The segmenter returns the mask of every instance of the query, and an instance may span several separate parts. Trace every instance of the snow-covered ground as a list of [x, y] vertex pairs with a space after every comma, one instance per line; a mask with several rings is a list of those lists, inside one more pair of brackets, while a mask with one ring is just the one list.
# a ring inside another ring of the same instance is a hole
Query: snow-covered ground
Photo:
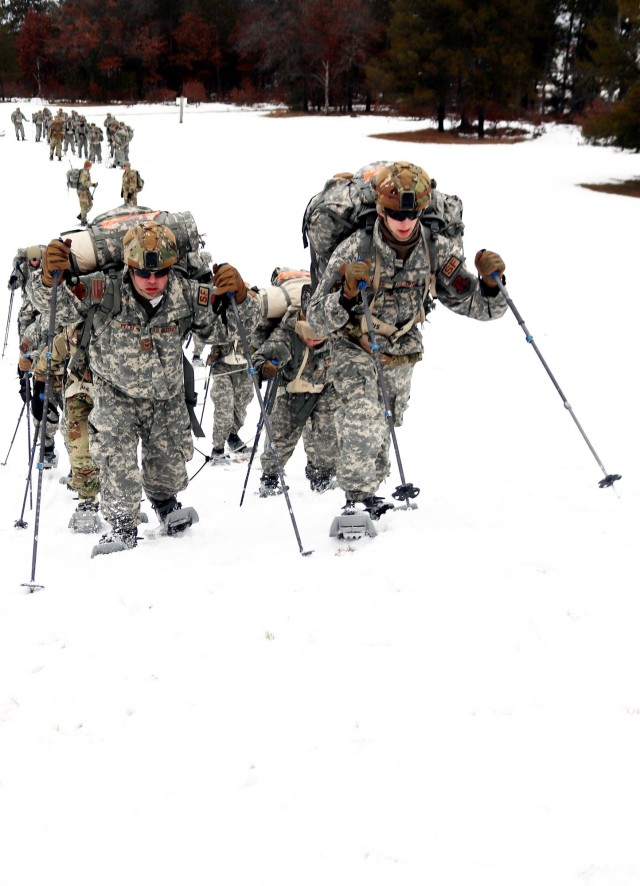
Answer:
[[[67, 469], [63, 447], [59, 470], [44, 474], [35, 578], [45, 589], [30, 595], [22, 585], [32, 576], [34, 510], [26, 510], [27, 530], [15, 528], [26, 486], [26, 427], [21, 425], [8, 461], [6, 456], [21, 408], [16, 375], [16, 304], [0, 378], [3, 415], [0, 517], [3, 580], [0, 595], [0, 886], [139, 886], [275, 886], [417, 886], [572, 886], [630, 886], [640, 883], [640, 609], [637, 551], [640, 507], [638, 385], [639, 286], [634, 271], [639, 203], [579, 188], [579, 184], [639, 176], [639, 156], [584, 145], [574, 127], [550, 127], [543, 137], [520, 145], [421, 145], [369, 139], [369, 134], [424, 127], [423, 121], [374, 118], [270, 118], [261, 112], [214, 105], [187, 109], [182, 124], [174, 107], [121, 107], [115, 113], [135, 128], [130, 158], [147, 183], [139, 201], [156, 209], [191, 210], [215, 260], [233, 262], [250, 282], [266, 286], [276, 265], [307, 266], [299, 228], [306, 203], [330, 175], [380, 159], [407, 159], [425, 166], [442, 190], [464, 198], [467, 255], [485, 246], [505, 257], [509, 292], [607, 471], [623, 474], [614, 490], [598, 488], [602, 473], [512, 313], [493, 324], [474, 323], [438, 307], [425, 330], [426, 354], [415, 373], [411, 406], [398, 437], [406, 479], [421, 488], [417, 510], [384, 516], [377, 537], [348, 545], [327, 535], [342, 493], [311, 494], [298, 451], [287, 468], [292, 505], [307, 556], [302, 558], [283, 499], [259, 499], [257, 459], [242, 509], [238, 506], [247, 464], [201, 470], [180, 500], [197, 508], [201, 520], [184, 537], [144, 539], [135, 551], [90, 559], [93, 537], [73, 535], [66, 526], [75, 504], [58, 480]], [[77, 198], [65, 185], [66, 160], [49, 162], [46, 144], [15, 140], [9, 117], [15, 105], [0, 105], [3, 217], [0, 257], [4, 287], [16, 248], [45, 242], [76, 224]], [[96, 214], [119, 204], [121, 172], [96, 164]], [[251, 439], [259, 415], [255, 401], [243, 433]], [[87, 118], [102, 123], [107, 108], [89, 108]], [[189, 467], [193, 476], [205, 461], [198, 452]], [[210, 402], [203, 418], [208, 436], [213, 422]], [[394, 470], [385, 492], [400, 481]]]

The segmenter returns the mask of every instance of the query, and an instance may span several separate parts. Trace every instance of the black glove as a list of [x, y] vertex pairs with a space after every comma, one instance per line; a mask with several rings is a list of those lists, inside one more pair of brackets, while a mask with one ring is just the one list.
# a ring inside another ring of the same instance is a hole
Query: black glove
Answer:
[[43, 411], [45, 387], [45, 382], [41, 381], [35, 380], [33, 385], [32, 406], [32, 414], [35, 419], [40, 422], [43, 416]]
[[26, 403], [32, 399], [31, 391], [30, 386], [30, 373], [27, 372], [23, 373], [19, 373], [19, 379], [20, 389], [19, 387], [20, 396], [24, 403]]
[[16, 272], [13, 272], [10, 277], [8, 284], [8, 288], [12, 290], [18, 287], [19, 282], [19, 278]]

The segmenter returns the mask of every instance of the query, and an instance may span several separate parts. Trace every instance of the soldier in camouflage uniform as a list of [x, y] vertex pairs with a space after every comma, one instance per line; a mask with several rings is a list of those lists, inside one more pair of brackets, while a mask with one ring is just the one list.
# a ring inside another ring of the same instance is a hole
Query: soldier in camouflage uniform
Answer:
[[65, 156], [70, 146], [73, 155], [75, 155], [76, 136], [74, 118], [67, 118], [64, 123], [64, 142], [63, 151]]
[[79, 116], [76, 125], [75, 130], [78, 149], [78, 157], [81, 158], [83, 156], [88, 159], [88, 132], [89, 128], [85, 116]]
[[87, 224], [87, 214], [91, 209], [93, 205], [93, 197], [90, 189], [98, 186], [91, 181], [90, 171], [92, 167], [91, 161], [86, 160], [82, 169], [79, 174], [77, 193], [80, 205], [80, 214], [77, 216], [83, 226]]
[[318, 338], [307, 323], [304, 310], [307, 306], [303, 300], [303, 309], [290, 308], [280, 323], [252, 356], [252, 363], [263, 379], [274, 378], [274, 384], [281, 385], [270, 418], [275, 454], [267, 438], [261, 458], [262, 474], [259, 494], [264, 497], [282, 492], [278, 482], [278, 460], [283, 470], [302, 435], [307, 458], [305, 473], [313, 491], [323, 492], [331, 488], [338, 457], [337, 433], [335, 420], [338, 403], [334, 387], [328, 380], [330, 361], [330, 346], [327, 338]]
[[20, 108], [17, 108], [11, 115], [11, 120], [14, 125], [16, 137], [17, 140], [25, 140], [25, 134], [23, 122], [25, 119], [28, 123], [28, 117], [21, 112]]
[[137, 206], [137, 195], [144, 185], [144, 181], [140, 176], [137, 170], [132, 169], [128, 161], [124, 161], [124, 170], [122, 178], [121, 195], [125, 204]]
[[[212, 346], [207, 362], [211, 367], [210, 397], [214, 405], [214, 421], [212, 439], [212, 452], [210, 462], [212, 466], [229, 463], [229, 455], [225, 451], [225, 443], [230, 454], [246, 454], [246, 447], [238, 433], [244, 424], [248, 407], [253, 397], [253, 383], [248, 371], [248, 364], [243, 354], [235, 317], [224, 298], [215, 298], [214, 309], [220, 321], [217, 325], [213, 335], [203, 340]], [[251, 290], [242, 320], [247, 336], [251, 335], [260, 318], [260, 305]]]
[[124, 163], [127, 158], [127, 148], [130, 139], [128, 129], [123, 122], [118, 125], [113, 134], [114, 162], [115, 166], [123, 167]]
[[46, 106], [42, 112], [42, 118], [43, 134], [44, 138], [48, 141], [49, 137], [49, 132], [53, 117], [50, 110]]
[[49, 159], [52, 160], [55, 153], [59, 161], [62, 159], [61, 152], [64, 135], [64, 123], [61, 116], [56, 116], [53, 121], [50, 127], [49, 136], [50, 155]]
[[371, 354], [361, 298], [364, 291], [370, 304], [394, 426], [400, 426], [408, 404], [414, 364], [422, 359], [423, 346], [421, 326], [429, 306], [429, 293], [453, 312], [482, 321], [498, 319], [508, 308], [491, 275], [505, 270], [501, 257], [487, 250], [477, 254], [475, 262], [481, 279], [468, 272], [462, 252], [441, 234], [436, 238], [433, 267], [424, 230], [418, 219], [431, 200], [431, 181], [425, 170], [402, 161], [381, 169], [374, 181], [377, 216], [367, 254], [363, 255], [363, 233], [358, 230], [338, 245], [312, 297], [307, 320], [318, 335], [331, 335], [332, 354], [331, 377], [340, 402], [337, 419], [340, 458], [337, 469], [337, 483], [346, 493], [348, 513], [360, 501], [374, 519], [390, 507], [374, 494], [389, 473], [389, 429], [385, 420], [375, 361]]
[[35, 141], [40, 142], [42, 136], [43, 120], [43, 113], [40, 109], [32, 115], [32, 121], [36, 127], [36, 134]]
[[[122, 276], [114, 280], [99, 271], [83, 278], [73, 291], [63, 282], [58, 288], [57, 321], [74, 324], [89, 313], [92, 303], [103, 305], [103, 311], [95, 314], [88, 351], [94, 386], [94, 407], [90, 419], [90, 452], [100, 471], [101, 509], [113, 532], [103, 537], [93, 553], [107, 553], [136, 546], [141, 494], [143, 487], [163, 526], [167, 527], [171, 514], [182, 508], [175, 495], [187, 487], [188, 477], [185, 464], [193, 455], [190, 419], [186, 403], [182, 344], [190, 330], [209, 337], [218, 321], [211, 308], [210, 287], [185, 278], [172, 268], [180, 256], [172, 229], [152, 221], [145, 221], [127, 231], [123, 240], [125, 268]], [[52, 273], [69, 273], [70, 241], [53, 240], [46, 249], [41, 280], [33, 286], [36, 305], [42, 311], [51, 300]], [[229, 264], [217, 269], [213, 281], [219, 295], [235, 292], [241, 316], [251, 303], [239, 273]], [[141, 470], [137, 463], [139, 443], [141, 447]], [[104, 311], [108, 298], [114, 307]]]
[[[64, 428], [66, 448], [69, 456], [71, 471], [70, 487], [78, 493], [79, 501], [77, 510], [81, 515], [87, 512], [98, 514], [99, 470], [90, 455], [89, 446], [88, 419], [93, 407], [93, 388], [91, 375], [87, 367], [78, 367], [67, 373], [70, 360], [76, 352], [85, 322], [80, 322], [66, 327], [54, 337], [51, 353], [51, 370], [56, 380], [64, 381], [64, 385], [54, 384], [54, 391], [62, 390], [63, 409], [66, 420]], [[34, 368], [36, 384], [44, 382], [46, 369], [46, 356], [43, 350]]]
[[102, 143], [104, 139], [104, 136], [101, 128], [94, 123], [92, 123], [90, 127], [88, 135], [89, 145], [89, 159], [92, 163], [97, 161], [97, 162], [102, 163]]

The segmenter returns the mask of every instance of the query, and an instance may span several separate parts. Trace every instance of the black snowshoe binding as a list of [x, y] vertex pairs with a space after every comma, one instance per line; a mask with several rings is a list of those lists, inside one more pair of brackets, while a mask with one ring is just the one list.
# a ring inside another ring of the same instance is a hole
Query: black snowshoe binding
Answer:
[[45, 470], [57, 468], [58, 462], [58, 455], [55, 451], [54, 446], [45, 446], [42, 466]]
[[155, 511], [164, 532], [168, 535], [175, 535], [181, 533], [195, 523], [199, 522], [199, 517], [196, 511], [193, 507], [183, 507], [179, 501], [173, 496], [166, 500], [157, 500], [149, 497], [150, 502]]
[[78, 533], [94, 533], [99, 531], [103, 528], [103, 524], [98, 512], [99, 506], [97, 499], [94, 498], [90, 499], [81, 499], [69, 522], [68, 527]]
[[368, 496], [360, 502], [347, 499], [341, 514], [334, 518], [330, 530], [330, 537], [336, 537], [347, 540], [358, 539], [365, 535], [375, 537], [377, 533], [374, 523], [385, 513], [394, 507], [393, 503], [385, 502], [383, 498], [376, 496]]
[[279, 480], [277, 476], [263, 474], [260, 479], [259, 496], [263, 498], [279, 495], [283, 494], [283, 489], [279, 482]]

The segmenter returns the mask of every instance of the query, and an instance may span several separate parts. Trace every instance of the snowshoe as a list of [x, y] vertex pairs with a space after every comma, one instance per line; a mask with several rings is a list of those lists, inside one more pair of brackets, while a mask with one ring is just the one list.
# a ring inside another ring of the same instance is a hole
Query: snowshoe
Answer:
[[168, 535], [175, 535], [187, 529], [194, 523], [199, 522], [199, 517], [196, 511], [193, 507], [183, 507], [179, 501], [173, 496], [166, 500], [158, 500], [148, 497], [151, 503], [161, 524], [163, 531]]
[[230, 464], [229, 456], [225, 453], [224, 448], [219, 449], [217, 448], [213, 448], [209, 461], [209, 465], [214, 466], [226, 465]]
[[306, 473], [309, 480], [311, 491], [317, 492], [321, 494], [334, 488], [336, 484], [335, 477], [330, 474], [322, 473]]
[[334, 518], [330, 528], [330, 537], [336, 537], [340, 539], [351, 540], [358, 539], [365, 535], [372, 537], [377, 536], [377, 531], [374, 527], [371, 516], [364, 510], [357, 509], [355, 502], [347, 501], [340, 515]]
[[137, 545], [137, 531], [135, 527], [128, 527], [115, 530], [102, 536], [98, 544], [92, 548], [91, 559], [97, 555], [107, 554], [134, 549]]
[[78, 533], [92, 533], [100, 531], [104, 525], [98, 513], [98, 501], [94, 499], [85, 499], [80, 501], [68, 524], [68, 528]]

